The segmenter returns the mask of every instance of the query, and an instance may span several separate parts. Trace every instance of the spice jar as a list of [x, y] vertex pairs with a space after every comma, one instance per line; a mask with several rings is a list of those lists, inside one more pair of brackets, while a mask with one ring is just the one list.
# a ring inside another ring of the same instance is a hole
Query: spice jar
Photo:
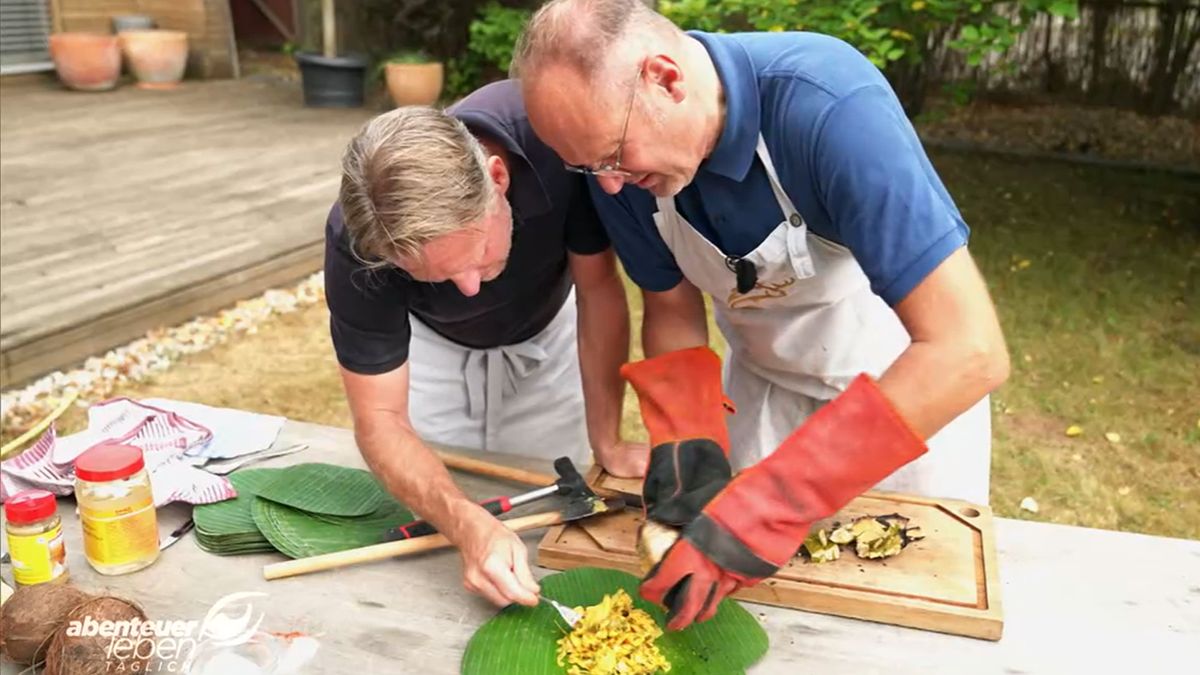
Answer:
[[101, 445], [84, 452], [75, 462], [76, 484], [75, 492], [83, 531], [85, 554], [88, 561], [97, 572], [108, 575], [125, 574], [145, 568], [157, 560], [159, 554], [157, 520], [152, 491], [141, 448], [124, 445]]
[[55, 496], [46, 490], [31, 489], [14, 494], [4, 505], [5, 527], [15, 583], [19, 586], [66, 582], [68, 575], [64, 542], [62, 532], [61, 519], [57, 513], [57, 504]]

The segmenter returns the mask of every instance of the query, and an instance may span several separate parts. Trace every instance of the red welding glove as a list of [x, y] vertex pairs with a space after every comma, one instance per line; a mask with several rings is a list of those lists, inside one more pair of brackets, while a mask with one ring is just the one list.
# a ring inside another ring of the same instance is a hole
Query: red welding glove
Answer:
[[645, 579], [640, 590], [643, 598], [669, 607], [669, 628], [677, 630], [712, 617], [721, 599], [740, 587], [752, 585], [773, 574], [796, 554], [814, 522], [830, 516], [904, 465], [926, 453], [927, 446], [898, 413], [868, 375], [859, 375], [845, 392], [820, 409], [790, 435], [773, 454], [740, 473], [703, 508], [702, 514], [684, 528], [682, 535]]
[[672, 352], [622, 366], [620, 372], [637, 394], [643, 419], [650, 436], [651, 454], [643, 484], [643, 501], [647, 518], [669, 525], [682, 526], [694, 519], [706, 503], [730, 481], [731, 471], [727, 456], [729, 444], [725, 415], [730, 406], [722, 391], [720, 358], [709, 347], [697, 347]]

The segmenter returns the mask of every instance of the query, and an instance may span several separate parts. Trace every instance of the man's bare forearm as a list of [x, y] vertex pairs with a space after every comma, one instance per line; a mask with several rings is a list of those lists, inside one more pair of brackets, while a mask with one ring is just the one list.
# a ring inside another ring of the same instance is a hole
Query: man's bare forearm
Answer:
[[917, 433], [927, 439], [1003, 383], [1009, 375], [1009, 359], [1004, 337], [982, 277], [965, 247], [950, 256], [895, 308], [912, 337], [912, 343], [880, 378], [879, 387]]
[[880, 388], [916, 433], [927, 439], [998, 387], [1007, 377], [1007, 360], [1004, 354], [981, 347], [977, 351], [964, 344], [915, 342], [896, 360], [880, 379]]
[[579, 357], [589, 440], [592, 447], [599, 450], [611, 448], [619, 442], [624, 390], [624, 381], [619, 374], [619, 367], [629, 359], [629, 318], [624, 289], [619, 278], [614, 276], [610, 283], [605, 283], [596, 288], [579, 292], [577, 328]]
[[398, 415], [386, 412], [375, 412], [356, 422], [356, 439], [364, 459], [389, 493], [432, 524], [452, 541], [457, 541], [459, 532], [466, 518], [480, 511], [479, 507], [469, 500], [454, 482], [448, 471], [432, 450], [425, 445], [411, 427], [401, 421]]
[[702, 294], [689, 282], [683, 279], [676, 288], [660, 293], [644, 292], [643, 348], [647, 358], [658, 356], [675, 350], [708, 345], [707, 316]]

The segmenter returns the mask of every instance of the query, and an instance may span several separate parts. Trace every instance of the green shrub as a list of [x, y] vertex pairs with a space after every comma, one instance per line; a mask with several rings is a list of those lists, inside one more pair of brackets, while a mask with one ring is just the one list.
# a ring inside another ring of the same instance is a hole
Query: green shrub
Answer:
[[429, 54], [422, 50], [415, 50], [407, 49], [393, 53], [381, 61], [385, 64], [389, 63], [400, 64], [420, 64], [429, 63], [434, 60]]
[[515, 44], [531, 15], [531, 11], [527, 9], [506, 7], [493, 0], [481, 8], [469, 27], [469, 38], [466, 52], [450, 60], [448, 67], [446, 94], [450, 99], [456, 99], [489, 82], [506, 77]]
[[[661, 0], [658, 10], [682, 28], [719, 32], [747, 30], [764, 31], [811, 31], [835, 36], [853, 45], [878, 67], [885, 70], [895, 66], [912, 68], [922, 63], [937, 40], [946, 39], [949, 46], [964, 53], [969, 65], [977, 65], [990, 53], [1001, 53], [1009, 47], [1037, 14], [1044, 13], [1074, 19], [1079, 11], [1076, 0], [881, 0]], [[1018, 8], [1019, 19], [1015, 22], [1000, 11], [1010, 7]]]

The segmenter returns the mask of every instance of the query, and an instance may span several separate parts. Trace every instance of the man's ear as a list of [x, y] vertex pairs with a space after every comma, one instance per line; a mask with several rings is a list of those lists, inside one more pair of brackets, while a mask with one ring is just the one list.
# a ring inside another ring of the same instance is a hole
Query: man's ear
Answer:
[[487, 170], [490, 178], [496, 186], [500, 195], [506, 195], [510, 182], [510, 175], [506, 164], [501, 157], [494, 155], [489, 155], [487, 162]]
[[648, 58], [645, 65], [646, 75], [650, 81], [668, 95], [676, 103], [681, 102], [686, 96], [686, 88], [683, 70], [679, 64], [669, 56], [664, 54], [658, 54]]

